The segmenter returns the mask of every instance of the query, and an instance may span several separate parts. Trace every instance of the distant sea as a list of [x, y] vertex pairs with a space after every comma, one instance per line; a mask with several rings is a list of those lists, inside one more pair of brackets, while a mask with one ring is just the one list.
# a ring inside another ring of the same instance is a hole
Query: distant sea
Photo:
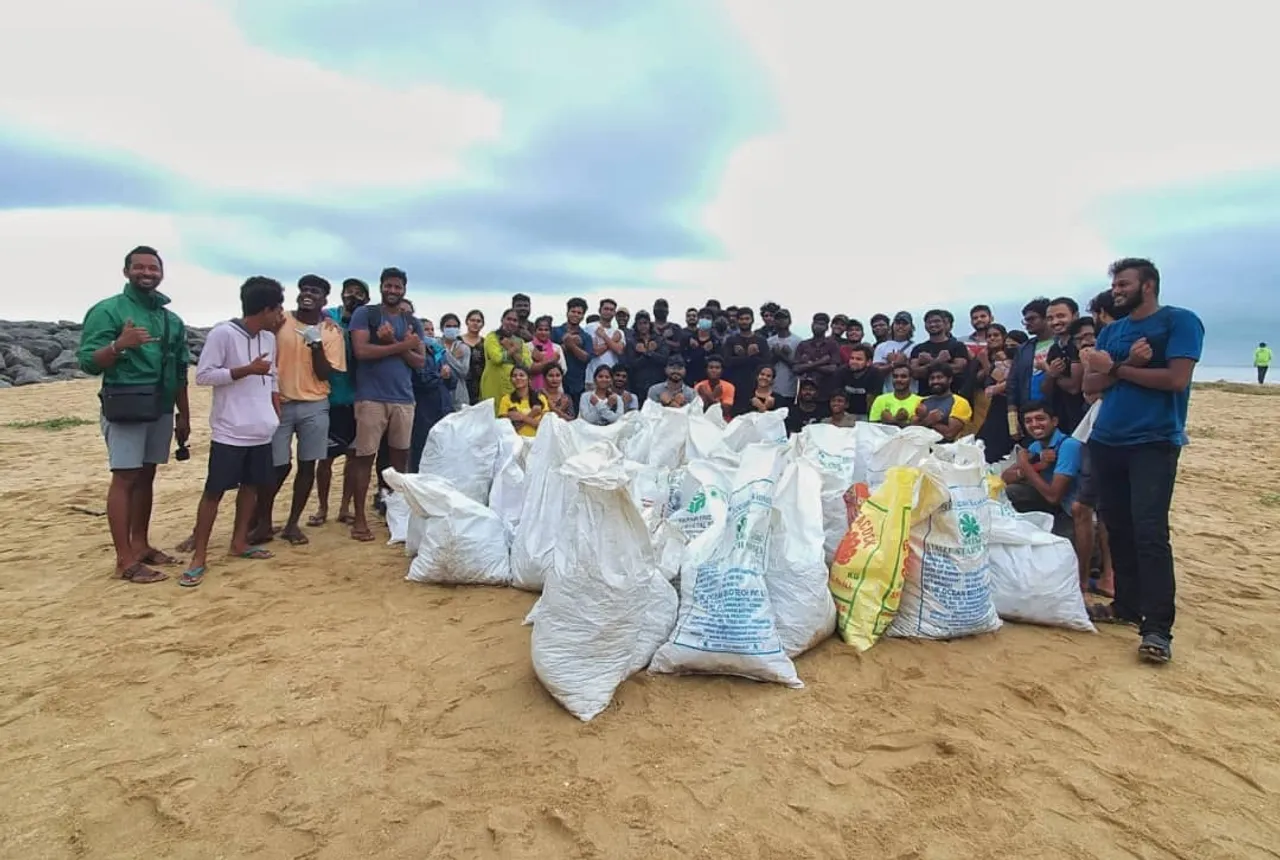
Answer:
[[[1221, 381], [1245, 383], [1256, 383], [1256, 369], [1251, 366], [1232, 366], [1198, 365], [1195, 370], [1193, 379], [1198, 382], [1212, 382]], [[1267, 380], [1267, 385], [1280, 384], [1280, 366], [1272, 368]]]

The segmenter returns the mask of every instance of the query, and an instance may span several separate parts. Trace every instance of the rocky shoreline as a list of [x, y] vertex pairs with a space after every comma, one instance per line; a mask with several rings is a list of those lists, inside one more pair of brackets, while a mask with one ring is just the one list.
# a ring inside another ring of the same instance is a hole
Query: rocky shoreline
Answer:
[[[4, 388], [70, 379], [86, 378], [87, 374], [80, 370], [76, 355], [83, 326], [77, 322], [12, 321], [0, 320], [0, 388]], [[187, 340], [194, 361], [202, 349], [208, 329], [187, 327]]]

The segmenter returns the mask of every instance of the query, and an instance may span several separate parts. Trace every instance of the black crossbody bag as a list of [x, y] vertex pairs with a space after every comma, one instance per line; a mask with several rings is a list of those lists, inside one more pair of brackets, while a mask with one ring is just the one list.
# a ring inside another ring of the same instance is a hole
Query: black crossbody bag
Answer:
[[152, 384], [121, 385], [104, 383], [99, 395], [103, 418], [108, 422], [124, 424], [151, 423], [162, 417], [169, 349], [168, 341], [170, 321], [168, 313], [165, 309], [161, 347], [162, 351], [159, 382]]

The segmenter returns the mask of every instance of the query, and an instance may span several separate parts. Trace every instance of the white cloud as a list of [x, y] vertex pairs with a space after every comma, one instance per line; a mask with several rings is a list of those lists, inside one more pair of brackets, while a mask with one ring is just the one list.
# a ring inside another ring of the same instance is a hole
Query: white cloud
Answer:
[[221, 189], [288, 193], [333, 193], [345, 188], [409, 184], [456, 175], [459, 155], [474, 143], [496, 139], [501, 125], [501, 108], [482, 96], [425, 84], [397, 91], [329, 71], [309, 62], [275, 55], [248, 43], [225, 10], [211, 0], [118, 0], [108, 3], [86, 3], [81, 0], [46, 0], [9, 13], [0, 35], [0, 120], [77, 145], [128, 153], [188, 178]]
[[[1268, 106], [1280, 69], [1262, 3], [1221, 2], [1207, 15], [1198, 7], [1164, 3], [1086, 0], [1067, 9], [1017, 2], [858, 4], [803, 0], [724, 0], [723, 7], [767, 70], [782, 113], [779, 132], [743, 145], [731, 158], [720, 192], [704, 214], [705, 224], [725, 245], [719, 262], [671, 261], [660, 268], [661, 277], [706, 287], [706, 292], [752, 299], [791, 296], [792, 307], [807, 312], [823, 305], [863, 312], [968, 300], [975, 292], [1019, 294], [1018, 282], [1102, 278], [1111, 258], [1144, 249], [1113, 248], [1091, 223], [1090, 212], [1110, 195], [1280, 165], [1280, 122]], [[990, 288], [971, 287], [988, 278]]]

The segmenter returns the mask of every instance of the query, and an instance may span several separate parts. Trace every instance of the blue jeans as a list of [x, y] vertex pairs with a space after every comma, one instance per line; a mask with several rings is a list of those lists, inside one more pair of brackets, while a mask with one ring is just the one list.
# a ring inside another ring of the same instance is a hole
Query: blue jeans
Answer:
[[1119, 618], [1139, 622], [1142, 635], [1152, 633], [1171, 637], [1175, 616], [1175, 575], [1169, 528], [1169, 512], [1181, 448], [1171, 443], [1147, 443], [1135, 445], [1115, 446], [1089, 441], [1093, 480], [1097, 483], [1099, 516], [1107, 528], [1115, 573], [1114, 611]]

